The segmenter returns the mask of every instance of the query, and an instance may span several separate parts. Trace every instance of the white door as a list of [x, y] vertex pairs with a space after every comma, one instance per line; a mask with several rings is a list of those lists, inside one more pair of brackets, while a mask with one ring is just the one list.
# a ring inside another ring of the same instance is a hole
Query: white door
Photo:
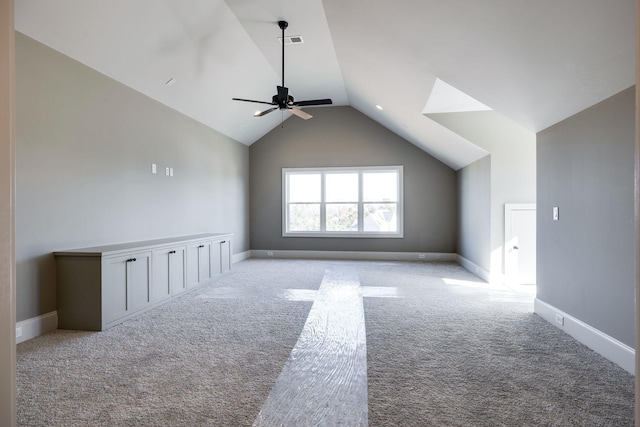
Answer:
[[505, 274], [507, 283], [524, 285], [536, 283], [536, 209], [535, 204], [505, 204]]

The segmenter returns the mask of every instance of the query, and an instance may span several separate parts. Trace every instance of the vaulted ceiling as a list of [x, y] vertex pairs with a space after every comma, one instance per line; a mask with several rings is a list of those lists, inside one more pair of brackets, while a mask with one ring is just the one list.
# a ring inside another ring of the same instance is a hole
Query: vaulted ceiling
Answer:
[[401, 1], [309, 0], [20, 0], [15, 3], [16, 30], [246, 145], [250, 145], [291, 115], [278, 111], [256, 119], [253, 114], [261, 105], [231, 101], [232, 96], [270, 101], [281, 81], [281, 52], [279, 20], [288, 20], [287, 35], [301, 35], [305, 43], [286, 46], [286, 85], [296, 100], [332, 97], [335, 106], [348, 104], [455, 169], [463, 167], [485, 155], [486, 151], [429, 118], [423, 113], [437, 78], [535, 133], [635, 84], [635, 0], [565, 0], [543, 1], [517, 0], [405, 0]]

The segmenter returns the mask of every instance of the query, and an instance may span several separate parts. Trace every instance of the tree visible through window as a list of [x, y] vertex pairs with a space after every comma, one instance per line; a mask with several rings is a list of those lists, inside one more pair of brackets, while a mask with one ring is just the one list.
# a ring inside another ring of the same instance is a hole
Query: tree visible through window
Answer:
[[283, 169], [283, 236], [305, 236], [402, 237], [402, 166], [381, 167], [306, 169]]

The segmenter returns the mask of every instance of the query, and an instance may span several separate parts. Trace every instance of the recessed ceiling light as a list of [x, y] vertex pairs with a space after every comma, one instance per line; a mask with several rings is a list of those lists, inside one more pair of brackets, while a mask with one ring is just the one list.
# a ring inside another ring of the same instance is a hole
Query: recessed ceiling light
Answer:
[[379, 110], [383, 110], [383, 107], [380, 105], [376, 104], [375, 107]]
[[165, 84], [165, 85], [170, 86], [171, 86], [176, 83], [176, 79], [172, 77], [172, 78], [169, 79]]

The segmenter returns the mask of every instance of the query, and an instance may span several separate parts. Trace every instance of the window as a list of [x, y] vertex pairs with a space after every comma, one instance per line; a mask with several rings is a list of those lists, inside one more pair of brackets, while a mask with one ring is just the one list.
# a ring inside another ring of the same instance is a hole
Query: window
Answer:
[[385, 167], [283, 169], [283, 236], [288, 237], [298, 236], [309, 237], [403, 237], [403, 183], [403, 166], [383, 166]]

